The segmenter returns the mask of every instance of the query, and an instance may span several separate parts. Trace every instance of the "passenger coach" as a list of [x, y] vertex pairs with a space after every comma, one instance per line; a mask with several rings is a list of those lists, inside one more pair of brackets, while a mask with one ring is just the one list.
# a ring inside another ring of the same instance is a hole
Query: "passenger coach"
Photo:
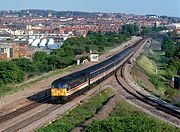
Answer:
[[134, 44], [134, 45], [127, 48], [121, 52], [104, 61], [87, 68], [82, 70], [68, 75], [58, 79], [53, 82], [51, 86], [51, 94], [52, 102], [57, 103], [64, 103], [73, 98], [82, 94], [101, 82], [105, 79], [114, 74], [115, 70], [120, 67], [122, 60], [128, 56], [132, 54], [133, 51], [137, 44], [139, 44], [141, 40]]

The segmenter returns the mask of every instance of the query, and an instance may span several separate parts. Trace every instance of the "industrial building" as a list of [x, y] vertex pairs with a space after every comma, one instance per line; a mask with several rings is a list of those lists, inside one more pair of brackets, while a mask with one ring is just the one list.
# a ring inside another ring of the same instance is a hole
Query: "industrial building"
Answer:
[[38, 38], [36, 39], [30, 39], [28, 40], [29, 44], [30, 47], [39, 48], [46, 50], [58, 49], [59, 48], [62, 46], [62, 40], [60, 39], [48, 38], [44, 38], [40, 39]]
[[17, 41], [15, 42], [11, 40], [3, 40], [5, 41], [0, 41], [0, 59], [7, 60], [11, 59], [12, 58], [26, 57], [30, 57], [31, 55], [29, 48], [28, 43], [27, 41]]

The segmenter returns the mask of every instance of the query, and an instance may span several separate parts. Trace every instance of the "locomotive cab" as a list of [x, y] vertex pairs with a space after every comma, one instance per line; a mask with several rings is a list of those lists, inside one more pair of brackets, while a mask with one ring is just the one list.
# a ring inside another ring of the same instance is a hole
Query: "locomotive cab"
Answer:
[[57, 84], [52, 84], [51, 89], [51, 96], [52, 102], [59, 102], [61, 100], [66, 100], [67, 94], [68, 84], [63, 83], [59, 83]]
[[67, 91], [68, 85], [67, 84], [59, 83], [61, 84], [56, 84], [51, 86], [51, 96], [67, 96]]

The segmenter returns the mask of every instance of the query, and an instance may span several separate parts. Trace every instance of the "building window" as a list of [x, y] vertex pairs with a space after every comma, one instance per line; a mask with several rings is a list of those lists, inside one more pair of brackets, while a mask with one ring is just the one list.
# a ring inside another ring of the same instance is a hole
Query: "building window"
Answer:
[[13, 56], [13, 48], [10, 48], [10, 58], [14, 57]]

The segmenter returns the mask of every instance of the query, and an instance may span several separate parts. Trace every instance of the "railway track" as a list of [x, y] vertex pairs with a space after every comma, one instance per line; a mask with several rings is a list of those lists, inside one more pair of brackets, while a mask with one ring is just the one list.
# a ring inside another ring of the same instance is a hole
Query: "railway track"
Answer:
[[42, 111], [32, 116], [31, 117], [24, 120], [20, 122], [19, 122], [16, 124], [12, 126], [7, 128], [8, 129], [2, 130], [5, 132], [19, 131], [23, 128], [29, 125], [30, 124], [31, 124], [36, 121], [41, 119], [52, 112], [53, 111], [54, 111], [62, 106], [63, 105], [56, 105], [49, 107], [49, 108]]
[[[110, 77], [99, 85], [91, 89], [90, 91], [83, 95], [74, 99], [69, 102], [65, 104], [51, 105], [47, 108], [39, 112], [35, 113], [24, 119], [21, 120], [23, 121], [19, 121], [16, 123], [12, 124], [8, 126], [2, 127], [5, 129], [0, 129], [0, 131], [7, 132], [17, 131], [24, 130], [24, 128], [29, 131], [29, 130], [33, 130], [38, 127], [41, 126], [45, 125], [41, 123], [38, 123], [42, 121], [42, 120], [46, 120], [48, 122], [44, 123], [46, 124], [51, 121], [58, 117], [68, 110], [68, 109], [72, 108], [78, 104], [82, 101], [86, 99], [91, 97], [92, 94], [97, 93], [106, 88], [102, 86], [108, 83], [111, 83], [111, 77]], [[10, 116], [6, 116], [9, 118], [4, 118], [4, 121], [7, 121], [7, 124], [10, 120]], [[18, 113], [14, 116], [11, 117], [11, 119], [13, 118], [17, 118], [18, 115], [21, 115], [16, 111], [14, 111]], [[33, 129], [32, 126], [33, 125], [29, 126], [29, 125], [34, 123], [36, 124], [37, 122], [37, 126], [33, 126]], [[30, 110], [29, 105], [26, 107], [28, 108], [30, 112]], [[24, 114], [28, 111], [24, 110]], [[47, 115], [51, 115], [50, 116], [46, 118]], [[2, 123], [1, 121], [0, 125], [1, 127], [1, 123]], [[18, 111], [20, 111], [19, 109]]]
[[16, 110], [4, 115], [0, 116], [0, 124], [16, 117], [33, 109], [41, 105], [43, 104], [41, 103], [46, 103], [50, 102], [50, 96], [48, 96], [46, 97], [41, 98], [36, 102], [31, 102], [31, 103]]
[[[151, 100], [145, 96], [144, 96], [138, 91], [136, 91], [127, 83], [123, 73], [125, 64], [127, 61], [119, 68], [115, 74], [116, 79], [121, 86], [125, 92], [122, 92], [122, 93], [124, 97], [128, 97], [137, 98], [133, 100], [133, 102], [139, 105], [140, 103], [141, 107], [143, 107], [147, 109], [153, 113], [157, 115], [162, 117], [171, 123], [177, 126], [179, 126], [180, 125], [179, 116], [180, 114], [178, 113], [173, 112], [172, 110], [168, 109], [163, 106], [160, 105], [156, 102]], [[53, 111], [57, 111], [59, 108], [63, 109], [61, 112], [66, 108], [71, 106], [67, 106], [68, 104], [75, 103], [76, 98], [75, 100], [71, 102], [64, 105], [53, 105], [51, 106], [47, 109], [40, 112], [36, 113], [30, 117], [27, 118], [10, 126], [10, 127], [5, 128], [3, 131], [16, 131], [20, 130], [31, 124], [40, 120], [49, 114], [52, 114]], [[34, 102], [27, 106], [21, 108], [13, 112], [6, 115], [0, 117], [0, 124], [18, 116], [23, 113], [25, 113], [39, 106], [43, 103], [46, 103], [51, 100], [50, 99], [48, 96], [40, 101], [42, 103]], [[163, 113], [158, 110], [160, 110], [167, 113], [165, 114]]]
[[172, 108], [172, 109], [167, 106], [162, 104], [154, 98], [150, 98], [145, 95], [141, 92], [137, 90], [133, 87], [131, 86], [127, 80], [127, 77], [125, 77], [127, 74], [125, 68], [128, 64], [126, 63], [124, 63], [117, 71], [115, 74], [116, 79], [118, 83], [121, 87], [121, 94], [128, 100], [144, 109], [157, 117], [170, 123], [171, 124], [176, 125], [174, 126], [180, 127], [180, 114], [178, 110]]

